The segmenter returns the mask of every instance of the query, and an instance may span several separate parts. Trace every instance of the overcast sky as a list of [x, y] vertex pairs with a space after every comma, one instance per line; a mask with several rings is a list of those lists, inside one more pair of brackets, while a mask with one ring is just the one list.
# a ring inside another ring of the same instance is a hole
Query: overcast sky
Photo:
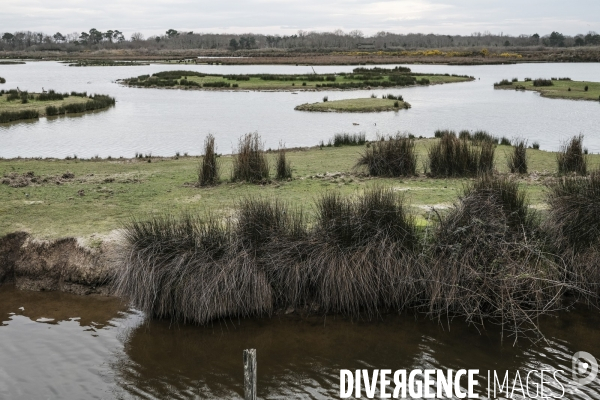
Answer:
[[147, 36], [164, 33], [169, 28], [185, 31], [210, 32], [292, 34], [300, 30], [331, 31], [337, 29], [348, 31], [358, 29], [369, 35], [382, 31], [405, 33], [413, 32], [447, 34], [467, 34], [487, 31], [514, 35], [538, 33], [542, 35], [554, 30], [570, 35], [600, 30], [600, 0], [457, 0], [212, 0], [208, 1], [176, 0], [104, 0], [100, 1], [78, 0], [0, 0], [0, 33], [21, 30], [68, 33], [86, 31], [93, 27], [99, 30], [117, 29], [125, 33], [126, 37], [137, 31]]

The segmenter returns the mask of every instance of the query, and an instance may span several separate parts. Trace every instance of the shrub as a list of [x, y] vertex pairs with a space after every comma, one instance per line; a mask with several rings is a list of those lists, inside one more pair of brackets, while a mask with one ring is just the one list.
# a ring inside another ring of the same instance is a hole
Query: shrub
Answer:
[[372, 143], [364, 152], [360, 157], [355, 167], [365, 166], [371, 176], [385, 176], [392, 177], [416, 175], [417, 158], [414, 140], [405, 135], [398, 134], [394, 137], [391, 137], [386, 140], [379, 140]]
[[364, 145], [366, 142], [366, 135], [363, 133], [354, 134], [344, 133], [339, 133], [334, 135], [333, 142], [333, 147], [349, 146], [353, 146]]
[[47, 101], [62, 100], [70, 95], [66, 94], [57, 93], [53, 90], [50, 90], [46, 93], [42, 93], [37, 96], [37, 100], [40, 101]]
[[518, 82], [518, 78], [514, 78], [513, 77], [512, 82]]
[[291, 179], [292, 177], [292, 173], [291, 166], [290, 162], [286, 160], [286, 154], [285, 147], [280, 144], [277, 157], [276, 166], [276, 179], [280, 180]]
[[324, 96], [323, 98], [323, 102], [327, 102], [328, 100], [328, 96]]
[[504, 137], [503, 136], [500, 140], [500, 145], [511, 146], [511, 142], [508, 138]]
[[220, 168], [215, 149], [215, 139], [213, 135], [209, 133], [204, 142], [204, 154], [198, 170], [198, 181], [199, 185], [204, 186], [217, 184], [219, 181], [219, 172]]
[[586, 175], [587, 171], [587, 158], [583, 151], [583, 135], [573, 137], [568, 143], [563, 143], [557, 154], [558, 174], [575, 173], [582, 175]]
[[58, 115], [59, 111], [59, 110], [57, 107], [53, 106], [47, 106], [45, 109], [47, 117], [48, 116], [53, 116]]
[[203, 83], [203, 87], [212, 87], [216, 88], [225, 87], [231, 87], [231, 84], [227, 82], [221, 81], [217, 81], [215, 82], [207, 82]]
[[394, 107], [397, 108], [399, 107], [399, 102], [397, 101], [394, 102]]
[[508, 155], [507, 160], [508, 167], [511, 173], [515, 173], [524, 174], [528, 172], [528, 163], [526, 151], [527, 146], [525, 140], [516, 140], [511, 154]]
[[2, 84], [6, 83], [6, 79], [2, 77], [0, 77], [0, 84]]
[[447, 129], [445, 130], [436, 130], [434, 133], [434, 137], [437, 138], [441, 138], [446, 135], [449, 134], [453, 135], [455, 134], [454, 131], [452, 131]]
[[533, 81], [533, 85], [534, 87], [553, 86], [553, 84], [552, 80], [551, 80], [539, 78]]
[[496, 144], [501, 140], [498, 138], [493, 136], [487, 132], [486, 131], [478, 130], [480, 131], [475, 131], [471, 136], [471, 140], [477, 143], [480, 143], [486, 141], [492, 142], [492, 143]]
[[512, 84], [512, 82], [507, 79], [504, 79], [499, 82], [494, 83], [494, 86], [511, 86]]
[[536, 150], [539, 150], [540, 149], [540, 145], [539, 142], [535, 141], [537, 142], [533, 142], [532, 144], [532, 148]]
[[267, 158], [264, 152], [264, 146], [258, 133], [251, 133], [243, 136], [239, 141], [237, 152], [233, 158], [232, 181], [262, 182], [269, 179], [269, 167]]
[[459, 132], [459, 139], [464, 140], [469, 140], [471, 139], [471, 135], [469, 131], [467, 130], [463, 130]]
[[589, 88], [588, 89], [588, 85], [587, 84], [584, 88], [584, 91], [587, 92]]
[[443, 135], [440, 140], [432, 145], [429, 149], [427, 169], [431, 176], [471, 176], [479, 174], [488, 173], [493, 170], [494, 160], [495, 143], [488, 141], [483, 141], [477, 146], [465, 140], [458, 139], [454, 133], [451, 133]]

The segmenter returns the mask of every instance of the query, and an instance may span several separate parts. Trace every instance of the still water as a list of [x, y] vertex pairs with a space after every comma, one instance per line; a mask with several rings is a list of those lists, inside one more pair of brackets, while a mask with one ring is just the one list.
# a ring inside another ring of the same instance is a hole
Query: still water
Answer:
[[[166, 70], [184, 69], [223, 74], [252, 73], [312, 73], [311, 66], [203, 66], [158, 65], [111, 67], [71, 67], [55, 62], [29, 62], [24, 65], [0, 65], [0, 75], [8, 80], [3, 89], [18, 87], [22, 90], [41, 91], [42, 87], [59, 91], [84, 91], [115, 96], [118, 105], [110, 110], [76, 117], [43, 118], [38, 121], [0, 125], [0, 157], [62, 157], [76, 155], [85, 158], [95, 156], [131, 157], [136, 153], [170, 156], [176, 153], [200, 154], [204, 138], [210, 133], [216, 136], [218, 153], [230, 153], [241, 134], [258, 131], [269, 147], [276, 148], [281, 140], [289, 147], [315, 145], [339, 132], [365, 132], [368, 138], [395, 133], [399, 131], [430, 137], [436, 129], [484, 129], [497, 136], [520, 137], [539, 142], [542, 149], [556, 150], [564, 139], [581, 133], [586, 136], [585, 144], [592, 153], [600, 152], [600, 102], [573, 101], [541, 98], [537, 93], [494, 90], [493, 83], [504, 78], [570, 77], [575, 80], [600, 81], [600, 63], [494, 65], [490, 66], [442, 66], [410, 65], [414, 72], [468, 74], [477, 79], [473, 82], [389, 90], [302, 92], [297, 94], [268, 92], [216, 92], [128, 88], [114, 82], [119, 79]], [[356, 114], [295, 112], [294, 107], [298, 104], [321, 101], [326, 94], [331, 100], [369, 96], [372, 92], [379, 95], [390, 92], [400, 93], [413, 109], [395, 112]], [[314, 66], [317, 73], [350, 72], [354, 66]]]
[[227, 320], [205, 327], [184, 326], [162, 321], [145, 321], [142, 315], [113, 298], [87, 297], [58, 293], [21, 292], [4, 285], [0, 290], [0, 399], [243, 399], [242, 350], [256, 347], [258, 356], [258, 394], [260, 399], [322, 399], [339, 398], [339, 369], [480, 369], [478, 393], [486, 398], [487, 379], [485, 370], [495, 370], [503, 376], [506, 370], [513, 377], [517, 370], [522, 374], [532, 369], [565, 370], [560, 381], [565, 387], [567, 399], [600, 399], [600, 378], [586, 387], [576, 387], [571, 380], [571, 356], [577, 351], [586, 351], [600, 357], [600, 315], [585, 309], [542, 320], [542, 330], [548, 340], [536, 344], [523, 340], [514, 345], [510, 340], [501, 345], [499, 333], [492, 327], [481, 334], [457, 320], [449, 326], [409, 315], [386, 315], [375, 321], [352, 321], [342, 318], [315, 316], [302, 318], [292, 315], [250, 320]]

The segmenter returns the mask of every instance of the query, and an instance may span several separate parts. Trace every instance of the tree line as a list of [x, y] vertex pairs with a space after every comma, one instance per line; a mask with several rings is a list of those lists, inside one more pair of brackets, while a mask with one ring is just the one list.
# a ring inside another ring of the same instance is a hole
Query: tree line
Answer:
[[23, 31], [3, 33], [0, 39], [0, 50], [60, 50], [75, 51], [79, 48], [92, 49], [213, 49], [217, 50], [282, 49], [318, 50], [335, 49], [347, 50], [360, 48], [386, 50], [425, 48], [442, 48], [483, 46], [488, 47], [525, 47], [532, 46], [563, 47], [600, 46], [600, 34], [591, 31], [586, 34], [571, 36], [555, 31], [542, 36], [536, 33], [515, 36], [485, 32], [476, 32], [469, 35], [449, 35], [413, 33], [401, 34], [382, 31], [368, 37], [358, 30], [347, 32], [340, 30], [329, 32], [299, 31], [292, 35], [234, 34], [199, 33], [169, 29], [162, 35], [151, 36], [147, 38], [140, 32], [133, 33], [128, 40], [119, 29], [102, 31], [92, 27], [88, 32], [61, 33], [47, 34], [40, 32]]

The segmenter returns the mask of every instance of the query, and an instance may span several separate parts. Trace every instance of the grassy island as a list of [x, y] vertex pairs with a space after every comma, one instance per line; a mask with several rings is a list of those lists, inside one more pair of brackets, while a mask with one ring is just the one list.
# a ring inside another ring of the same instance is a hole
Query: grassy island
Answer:
[[388, 88], [470, 81], [475, 78], [464, 75], [436, 74], [426, 74], [412, 73], [410, 69], [405, 67], [396, 67], [392, 69], [377, 68], [355, 68], [352, 73], [287, 75], [263, 74], [235, 75], [221, 75], [209, 74], [193, 71], [167, 71], [120, 80], [123, 84], [133, 87], [153, 87], [187, 89], [222, 90], [253, 90], [278, 91], [366, 89], [377, 88]]
[[540, 78], [536, 79], [526, 78], [522, 82], [515, 78], [511, 80], [505, 79], [494, 84], [495, 89], [527, 90], [539, 92], [544, 97], [577, 100], [600, 101], [600, 82], [578, 81], [574, 81], [569, 78], [556, 78], [546, 79]]
[[67, 62], [70, 67], [78, 67], [101, 66], [141, 66], [150, 65], [147, 63], [138, 62], [130, 61], [124, 61], [102, 60], [80, 60], [73, 62]]
[[375, 98], [377, 97], [338, 100], [332, 101], [326, 101], [318, 103], [308, 103], [296, 106], [295, 110], [303, 111], [324, 112], [372, 112], [395, 111], [402, 109], [408, 109], [411, 107], [409, 103], [397, 98], [388, 96], [385, 98]]
[[115, 104], [115, 99], [105, 95], [89, 95], [85, 92], [58, 93], [53, 90], [42, 93], [31, 93], [14, 89], [6, 91], [0, 90], [0, 123], [4, 123], [28, 119], [35, 119], [41, 116], [53, 116], [97, 110], [107, 108]]

